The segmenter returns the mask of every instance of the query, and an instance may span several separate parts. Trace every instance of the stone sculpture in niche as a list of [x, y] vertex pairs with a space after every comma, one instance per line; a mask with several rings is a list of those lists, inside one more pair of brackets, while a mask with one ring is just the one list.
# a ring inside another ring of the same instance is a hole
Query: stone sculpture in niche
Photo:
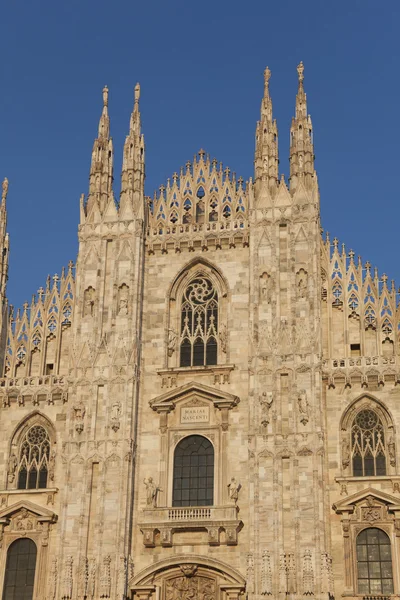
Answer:
[[78, 403], [74, 405], [73, 409], [73, 413], [75, 422], [75, 430], [79, 433], [83, 432], [84, 426], [84, 419], [86, 410], [84, 405], [82, 401], [79, 401]]
[[175, 350], [177, 341], [177, 334], [175, 330], [169, 328], [168, 333], [168, 345], [167, 343], [168, 351], [168, 355], [170, 358], [173, 354]]
[[389, 439], [388, 446], [388, 450], [390, 461], [391, 466], [395, 466], [396, 464], [396, 457], [395, 444], [393, 435], [391, 435]]
[[260, 302], [266, 301], [269, 304], [271, 300], [272, 282], [271, 274], [270, 276], [267, 272], [263, 272], [261, 276], [260, 277]]
[[9, 460], [8, 471], [8, 482], [11, 483], [14, 481], [15, 477], [16, 470], [18, 465], [18, 460], [14, 452], [10, 456]]
[[95, 298], [95, 292], [94, 288], [90, 286], [85, 290], [84, 295], [84, 316], [93, 316], [94, 312]]
[[119, 401], [115, 401], [112, 406], [111, 413], [111, 428], [116, 432], [120, 427], [121, 408], [121, 404]]
[[343, 469], [345, 469], [349, 466], [350, 462], [350, 442], [347, 436], [344, 436], [342, 440], [342, 465]]
[[128, 313], [128, 304], [129, 288], [126, 284], [122, 284], [119, 288], [118, 295], [118, 314], [121, 315], [127, 315]]
[[273, 402], [273, 396], [272, 392], [266, 392], [264, 391], [259, 398], [259, 402], [261, 407], [261, 423], [265, 428], [269, 424], [270, 420], [270, 410], [272, 406]]
[[301, 269], [297, 272], [296, 276], [297, 292], [299, 298], [305, 298], [307, 293], [308, 276], [307, 272], [303, 269]]
[[309, 418], [309, 405], [308, 403], [306, 390], [303, 389], [299, 391], [298, 398], [298, 407], [300, 418], [300, 422], [304, 425], [308, 424]]
[[158, 491], [162, 491], [160, 487], [155, 484], [153, 478], [149, 476], [148, 480], [144, 479], [144, 484], [146, 488], [146, 503], [148, 508], [157, 508], [157, 501]]
[[54, 449], [53, 449], [50, 456], [49, 460], [48, 469], [49, 479], [50, 481], [54, 481], [55, 469], [55, 463], [56, 453]]

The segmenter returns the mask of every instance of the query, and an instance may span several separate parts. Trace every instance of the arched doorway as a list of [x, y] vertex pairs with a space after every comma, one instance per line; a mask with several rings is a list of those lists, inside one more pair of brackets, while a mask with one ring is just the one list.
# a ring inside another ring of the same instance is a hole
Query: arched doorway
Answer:
[[37, 553], [36, 544], [29, 538], [15, 540], [8, 549], [7, 556], [6, 567], [2, 600], [33, 600], [33, 596], [35, 576]]

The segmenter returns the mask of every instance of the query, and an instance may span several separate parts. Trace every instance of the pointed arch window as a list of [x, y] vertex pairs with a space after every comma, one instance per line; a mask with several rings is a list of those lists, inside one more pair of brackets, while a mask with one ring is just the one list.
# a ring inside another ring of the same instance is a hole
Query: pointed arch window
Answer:
[[356, 539], [357, 562], [358, 590], [358, 594], [373, 595], [388, 595], [393, 593], [393, 580], [392, 565], [391, 546], [389, 537], [383, 530], [376, 528], [367, 528], [360, 532]]
[[178, 444], [175, 450], [174, 459], [173, 490], [173, 506], [181, 507], [184, 506], [208, 506], [213, 505], [214, 475], [214, 449], [212, 444], [207, 438], [197, 435], [193, 435], [184, 438]]
[[205, 277], [198, 277], [189, 283], [183, 293], [181, 312], [180, 351], [180, 367], [217, 365], [218, 343], [218, 294], [211, 281]]
[[7, 555], [3, 595], [1, 600], [33, 600], [33, 595], [37, 556], [37, 548], [35, 543], [28, 537], [23, 539], [18, 539], [11, 544], [8, 550]]
[[382, 422], [377, 413], [373, 410], [369, 408], [360, 411], [354, 419], [351, 431], [352, 460], [353, 476], [360, 477], [379, 476], [386, 475], [386, 464], [387, 460], [386, 441], [386, 433]]
[[17, 483], [18, 489], [42, 489], [47, 487], [48, 474], [50, 457], [50, 439], [48, 433], [44, 427], [36, 424], [29, 428], [21, 440], [19, 448], [18, 464]]

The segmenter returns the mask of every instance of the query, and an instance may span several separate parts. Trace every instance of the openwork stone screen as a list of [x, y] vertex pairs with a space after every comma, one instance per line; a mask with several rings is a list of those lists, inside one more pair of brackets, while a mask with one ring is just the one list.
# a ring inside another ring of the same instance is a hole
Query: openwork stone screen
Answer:
[[354, 420], [351, 433], [353, 474], [355, 476], [377, 476], [386, 474], [386, 462], [385, 433], [383, 425], [378, 415], [373, 410], [367, 409], [358, 413]]
[[35, 425], [28, 430], [21, 442], [19, 452], [18, 479], [18, 489], [25, 489], [46, 488], [48, 475], [48, 466], [50, 455], [50, 440], [47, 432], [43, 426]]
[[180, 441], [176, 448], [174, 459], [173, 492], [173, 506], [183, 507], [184, 506], [208, 506], [213, 505], [214, 473], [214, 448], [210, 441], [205, 437], [196, 435], [186, 437]]
[[218, 316], [218, 295], [210, 280], [204, 277], [198, 277], [188, 284], [182, 299], [181, 318], [180, 367], [194, 366], [217, 365]]
[[392, 562], [390, 540], [386, 533], [377, 528], [369, 528], [364, 530], [358, 535], [356, 544], [357, 548], [358, 594], [385, 595], [393, 594], [393, 585]]

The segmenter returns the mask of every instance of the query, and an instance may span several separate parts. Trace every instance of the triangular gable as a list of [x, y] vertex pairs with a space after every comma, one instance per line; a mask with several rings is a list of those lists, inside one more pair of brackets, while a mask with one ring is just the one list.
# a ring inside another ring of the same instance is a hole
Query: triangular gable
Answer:
[[195, 394], [195, 395], [213, 402], [217, 408], [232, 408], [239, 403], [239, 398], [231, 394], [206, 385], [194, 382], [191, 382], [157, 397], [149, 401], [150, 407], [157, 412], [167, 409], [172, 410], [177, 402], [184, 400]]
[[0, 511], [0, 522], [6, 520], [10, 519], [13, 515], [23, 509], [28, 511], [37, 517], [38, 521], [46, 521], [55, 522], [57, 519], [57, 515], [53, 512], [49, 510], [31, 502], [27, 500], [22, 500], [5, 508]]
[[371, 496], [375, 499], [382, 502], [387, 505], [388, 510], [395, 512], [400, 510], [400, 499], [396, 497], [376, 489], [370, 487], [345, 498], [334, 504], [332, 508], [337, 514], [346, 513], [352, 513], [357, 505], [364, 500]]

